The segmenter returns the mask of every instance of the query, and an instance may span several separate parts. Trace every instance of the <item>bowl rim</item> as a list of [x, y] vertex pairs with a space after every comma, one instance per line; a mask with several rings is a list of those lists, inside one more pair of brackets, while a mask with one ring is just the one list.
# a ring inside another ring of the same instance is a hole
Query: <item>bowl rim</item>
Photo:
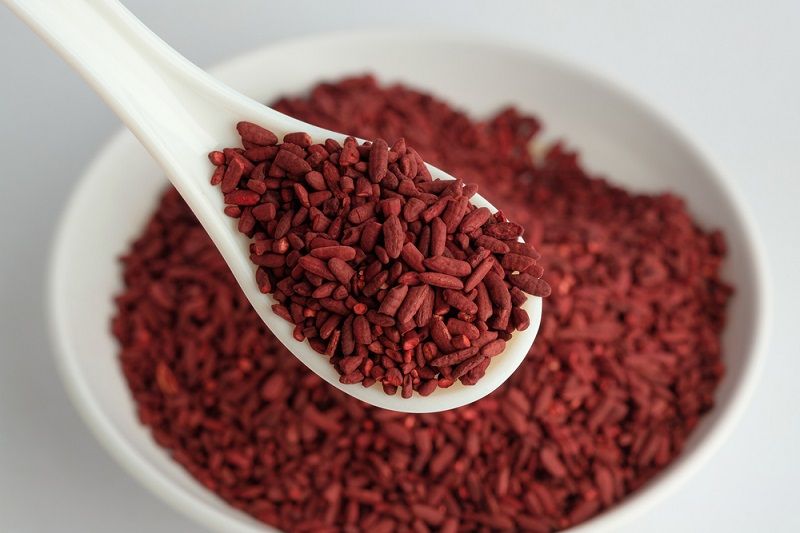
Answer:
[[[363, 30], [323, 32], [281, 39], [227, 58], [206, 69], [215, 74], [241, 61], [249, 61], [267, 50], [278, 51], [301, 45], [341, 43], [356, 41], [411, 39], [431, 42], [488, 47], [504, 52], [531, 56], [538, 62], [586, 79], [619, 96], [649, 120], [660, 125], [678, 144], [681, 149], [693, 155], [733, 210], [741, 224], [743, 241], [754, 275], [754, 331], [739, 381], [732, 387], [730, 400], [696, 448], [679, 456], [670, 466], [645, 485], [609, 509], [570, 529], [574, 533], [614, 529], [642, 514], [678, 489], [719, 449], [738, 423], [758, 384], [765, 359], [772, 313], [771, 298], [772, 293], [765, 250], [752, 213], [735, 186], [723, 178], [728, 172], [700, 143], [653, 105], [613, 76], [549, 49], [543, 49], [519, 39], [512, 39], [479, 32], [445, 30], [441, 31], [425, 30], [370, 29]], [[73, 352], [67, 342], [66, 326], [57, 308], [58, 266], [66, 253], [65, 244], [66, 221], [73, 217], [78, 199], [89, 186], [89, 179], [105, 153], [126, 141], [131, 134], [123, 127], [111, 136], [95, 153], [70, 194], [60, 214], [50, 246], [45, 292], [49, 338], [59, 374], [70, 399], [83, 420], [101, 444], [129, 474], [175, 509], [201, 525], [219, 530], [250, 532], [280, 532], [277, 528], [256, 521], [240, 511], [242, 519], [231, 516], [207, 504], [175, 483], [136, 451], [118, 431], [97, 404], [77, 365], [78, 355]]]

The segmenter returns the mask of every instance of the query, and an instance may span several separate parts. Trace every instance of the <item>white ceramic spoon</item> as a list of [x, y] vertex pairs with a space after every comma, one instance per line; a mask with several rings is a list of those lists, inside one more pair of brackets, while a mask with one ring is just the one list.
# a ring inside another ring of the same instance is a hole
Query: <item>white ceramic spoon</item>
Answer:
[[[446, 389], [437, 388], [428, 398], [415, 393], [410, 399], [386, 395], [378, 384], [365, 389], [361, 384], [347, 385], [339, 384], [339, 375], [326, 358], [292, 337], [292, 326], [270, 310], [271, 298], [261, 293], [255, 283], [255, 268], [249, 259], [247, 238], [236, 231], [236, 222], [223, 214], [222, 193], [208, 183], [213, 168], [206, 157], [209, 151], [240, 144], [234, 125], [245, 119], [270, 129], [280, 138], [288, 132], [306, 131], [317, 143], [331, 137], [341, 143], [346, 135], [322, 129], [286, 116], [243, 95], [213, 78], [164, 43], [116, 0], [5, 0], [11, 9], [85, 78], [155, 158], [197, 217], [221, 253], [250, 302], [273, 333], [303, 363], [332, 385], [353, 396], [378, 407], [407, 412], [436, 412], [468, 404], [490, 393], [507, 379], [524, 359], [537, 333], [541, 317], [541, 298], [530, 297], [524, 305], [532, 323], [525, 332], [515, 332], [504, 353], [494, 358], [485, 375], [475, 386], [464, 386], [458, 383]], [[439, 179], [454, 179], [447, 174], [429, 165], [432, 176]], [[496, 210], [477, 194], [472, 199], [474, 204]], [[253, 72], [253, 76], [280, 76], [281, 72]]]

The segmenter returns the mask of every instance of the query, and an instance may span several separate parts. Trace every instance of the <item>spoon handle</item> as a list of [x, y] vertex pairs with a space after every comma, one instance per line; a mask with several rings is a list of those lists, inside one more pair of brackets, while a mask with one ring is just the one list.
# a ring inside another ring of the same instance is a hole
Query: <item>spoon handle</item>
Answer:
[[[209, 151], [239, 141], [234, 126], [239, 119], [255, 119], [280, 133], [273, 123], [287, 123], [287, 117], [242, 95], [207, 74], [165, 43], [116, 0], [4, 0], [18, 16], [22, 19], [84, 78], [122, 120], [159, 164], [212, 238], [243, 287], [253, 285], [253, 267], [248, 258], [246, 240], [237, 233], [233, 221], [222, 214], [223, 204], [220, 192], [208, 184], [208, 179], [213, 168], [206, 156]], [[251, 286], [247, 296], [258, 293]]]

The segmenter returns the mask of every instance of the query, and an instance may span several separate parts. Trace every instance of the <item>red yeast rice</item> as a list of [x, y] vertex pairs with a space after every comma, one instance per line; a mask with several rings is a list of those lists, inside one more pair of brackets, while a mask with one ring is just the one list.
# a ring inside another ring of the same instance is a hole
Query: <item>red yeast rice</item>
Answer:
[[245, 149], [230, 148], [208, 154], [215, 166], [211, 184], [220, 184], [229, 215], [239, 219], [238, 230], [251, 238], [250, 259], [258, 266], [256, 277], [261, 292], [274, 294], [273, 312], [295, 325], [293, 336], [329, 358], [345, 384], [361, 383], [365, 388], [379, 382], [385, 393], [410, 398], [414, 389], [426, 397], [438, 387], [449, 387], [457, 380], [472, 386], [484, 375], [492, 357], [501, 354], [514, 331], [527, 329], [530, 317], [520, 306], [528, 297], [512, 300], [510, 290], [514, 288], [532, 295], [547, 296], [551, 290], [537, 261], [539, 254], [529, 245], [517, 242], [524, 229], [485, 207], [478, 208], [469, 201], [478, 188], [455, 181], [433, 180], [420, 156], [400, 138], [390, 147], [382, 138], [360, 145], [350, 136], [341, 144], [329, 138], [324, 144], [313, 144], [308, 133], [288, 133], [281, 144], [273, 133], [251, 122], [237, 124]]
[[[504, 206], [509, 217], [526, 227], [526, 237], [543, 255], [544, 278], [552, 285], [536, 344], [519, 369], [495, 393], [471, 405], [439, 414], [409, 415], [374, 409], [328, 386], [299, 363], [269, 333], [237, 287], [221, 257], [178, 195], [170, 189], [124, 260], [124, 291], [119, 295], [113, 329], [122, 346], [120, 360], [142, 421], [161, 445], [200, 482], [235, 507], [286, 531], [550, 531], [575, 525], [612, 506], [672, 462], [701, 416], [713, 406], [713, 393], [722, 373], [719, 339], [730, 289], [717, 276], [726, 249], [720, 233], [705, 233], [694, 224], [680, 199], [670, 195], [636, 196], [585, 173], [575, 155], [556, 145], [543, 158], [531, 159], [527, 146], [538, 130], [538, 121], [509, 109], [484, 122], [476, 122], [429, 95], [400, 86], [382, 87], [366, 76], [315, 87], [307, 97], [278, 101], [278, 109], [318, 125], [367, 138], [407, 139], [426, 161], [484, 187], [491, 201]], [[489, 175], [500, 177], [489, 184], [480, 180]], [[535, 219], [528, 216], [529, 205], [536, 205]]]

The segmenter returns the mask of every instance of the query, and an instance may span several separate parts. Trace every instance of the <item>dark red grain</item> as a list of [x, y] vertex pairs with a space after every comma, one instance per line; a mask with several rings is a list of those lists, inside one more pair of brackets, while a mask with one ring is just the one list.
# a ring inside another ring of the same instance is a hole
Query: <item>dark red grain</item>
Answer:
[[[490, 310], [479, 309], [472, 290], [491, 270], [493, 278], [488, 282], [495, 296], [507, 290], [513, 274], [515, 288], [541, 295], [550, 292], [547, 283], [528, 273], [535, 260], [519, 254], [509, 261], [476, 243], [476, 238], [485, 233], [512, 239], [523, 233], [520, 225], [508, 222], [503, 215], [468, 203], [478, 187], [464, 185], [461, 179], [435, 186], [419, 155], [405, 144], [394, 143], [392, 151], [382, 139], [360, 145], [349, 137], [341, 148], [331, 143], [314, 145], [308, 133], [288, 133], [281, 144], [274, 144], [268, 131], [245, 121], [238, 124], [245, 150], [230, 148], [209, 154], [209, 160], [228, 166], [222, 181], [225, 202], [238, 210], [225, 213], [239, 217], [238, 230], [251, 238], [251, 261], [260, 267], [259, 288], [263, 291], [274, 289], [274, 298], [289, 310], [296, 340], [306, 340], [315, 350], [329, 357], [342, 376], [341, 383], [354, 383], [359, 375], [368, 385], [388, 380], [356, 370], [362, 361], [371, 368], [398, 347], [397, 335], [402, 335], [402, 374], [401, 395], [405, 398], [423, 385], [427, 394], [441, 378], [461, 379], [462, 383], [470, 386], [482, 377], [486, 366], [483, 357], [450, 371], [431, 366], [423, 356], [412, 357], [412, 350], [431, 335], [430, 322], [434, 315], [445, 317], [453, 341], [436, 343], [441, 353], [469, 348], [482, 331], [495, 329], [505, 338], [529, 324], [520, 297], [515, 307], [498, 297], [489, 298]], [[369, 328], [363, 319], [354, 319], [353, 332], [361, 357], [358, 364], [341, 358], [352, 353], [349, 331], [343, 344], [338, 327], [344, 315], [364, 315], [371, 310], [368, 320], [378, 328]], [[432, 218], [429, 224], [418, 219], [427, 206], [445, 200], [441, 216]], [[267, 183], [241, 154], [249, 152], [262, 170], [268, 166], [275, 182]], [[477, 312], [498, 315], [490, 324], [480, 319]], [[353, 180], [353, 186], [341, 187], [344, 176]], [[515, 274], [505, 268], [506, 263], [523, 271]], [[314, 192], [310, 193], [299, 177], [308, 182]]]
[[[557, 145], [534, 161], [526, 149], [539, 123], [510, 109], [478, 124], [434, 98], [400, 86], [381, 88], [370, 78], [356, 78], [316, 87], [307, 98], [278, 101], [279, 110], [332, 129], [390, 141], [405, 135], [427, 161], [467, 180], [484, 185], [490, 199], [526, 228], [526, 240], [543, 252], [483, 236], [476, 241], [496, 253], [517, 253], [541, 262], [552, 287], [535, 347], [514, 375], [492, 395], [464, 408], [431, 415], [408, 415], [375, 409], [335, 390], [305, 368], [274, 339], [247, 302], [215, 248], [175, 190], [169, 191], [124, 260], [124, 291], [118, 296], [112, 329], [121, 346], [120, 360], [141, 420], [154, 436], [197, 481], [237, 508], [285, 531], [411, 531], [420, 524], [449, 533], [505, 527], [519, 531], [545, 532], [569, 527], [611, 506], [644, 484], [680, 453], [686, 438], [713, 404], [713, 393], [722, 373], [719, 336], [730, 290], [717, 276], [724, 253], [720, 233], [705, 233], [695, 225], [680, 199], [670, 195], [633, 195], [585, 173], [574, 154]], [[403, 385], [403, 374], [393, 361], [391, 368], [375, 364], [365, 375], [396, 375], [396, 385], [383, 384], [389, 390]], [[414, 443], [388, 439], [379, 429], [390, 422], [406, 429]], [[544, 449], [553, 450], [564, 471], [548, 462], [554, 477], [539, 456]], [[439, 356], [434, 336], [421, 349], [428, 360]], [[341, 324], [341, 345], [352, 336], [352, 315]], [[434, 315], [431, 325], [449, 345], [448, 329]], [[476, 284], [476, 305], [490, 298], [483, 282]], [[259, 275], [259, 284], [274, 285], [265, 272]], [[452, 378], [439, 378], [436, 386], [452, 386]], [[528, 215], [530, 204], [537, 205], [535, 218]]]

